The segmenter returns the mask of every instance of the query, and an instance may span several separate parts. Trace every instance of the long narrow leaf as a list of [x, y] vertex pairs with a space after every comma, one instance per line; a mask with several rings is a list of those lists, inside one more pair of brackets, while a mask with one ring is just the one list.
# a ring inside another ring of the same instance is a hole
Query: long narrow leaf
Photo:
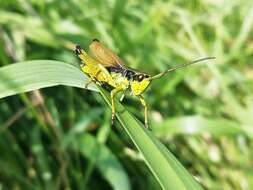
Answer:
[[[171, 152], [153, 136], [152, 132], [147, 129], [133, 116], [128, 112], [126, 110], [118, 101], [116, 101], [117, 113], [117, 117], [124, 128], [138, 149], [143, 155], [146, 163], [160, 184], [163, 189], [192, 189], [196, 190], [198, 189], [202, 189], [201, 187], [193, 178], [176, 159]], [[102, 89], [100, 89], [102, 95], [110, 106], [110, 99], [108, 94]]]
[[[43, 60], [36, 61], [29, 61], [21, 63], [9, 65], [4, 67], [0, 68], [0, 99], [7, 96], [14, 95], [18, 93], [30, 91], [42, 88], [54, 86], [59, 85], [64, 85], [82, 88], [84, 88], [84, 85], [88, 78], [75, 66], [57, 61]], [[97, 91], [95, 86], [89, 85], [89, 89]]]
[[[117, 113], [117, 117], [132, 140], [140, 152], [143, 154], [145, 162], [160, 184], [163, 189], [190, 189], [202, 189], [201, 187], [168, 150], [154, 137], [152, 133], [146, 129], [116, 100]], [[83, 87], [85, 82], [86, 78], [79, 69], [72, 65], [54, 61], [32, 61], [32, 62], [13, 64], [13, 65], [4, 67], [0, 69], [0, 76], [1, 81], [0, 86], [0, 97], [4, 97], [22, 92], [26, 92], [31, 90], [58, 85], [66, 85], [76, 87]], [[102, 95], [109, 105], [110, 103], [109, 94], [102, 89], [99, 89]]]

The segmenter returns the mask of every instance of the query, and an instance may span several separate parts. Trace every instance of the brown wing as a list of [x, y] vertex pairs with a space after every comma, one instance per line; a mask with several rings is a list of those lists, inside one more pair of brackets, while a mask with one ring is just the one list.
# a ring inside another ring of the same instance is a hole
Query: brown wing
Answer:
[[115, 54], [109, 49], [107, 48], [96, 39], [94, 39], [90, 45], [89, 47], [92, 53], [99, 62], [106, 67], [113, 66], [124, 66], [124, 64], [122, 60]]

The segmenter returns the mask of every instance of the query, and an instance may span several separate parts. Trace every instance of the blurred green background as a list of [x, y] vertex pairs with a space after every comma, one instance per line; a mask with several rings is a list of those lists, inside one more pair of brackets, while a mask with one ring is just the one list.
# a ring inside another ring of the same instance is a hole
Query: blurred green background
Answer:
[[[0, 62], [2, 66], [26, 60], [42, 59], [57, 60], [78, 65], [79, 61], [73, 51], [74, 44], [80, 44], [86, 49], [93, 38], [97, 38], [116, 52], [129, 66], [151, 74], [155, 74], [182, 63], [207, 56], [215, 56], [216, 60], [198, 64], [170, 74], [159, 80], [154, 81], [145, 94], [149, 107], [149, 118], [152, 131], [174, 154], [177, 158], [202, 185], [206, 189], [218, 190], [235, 189], [253, 189], [253, 69], [252, 65], [253, 51], [253, 2], [249, 0], [174, 0], [168, 1], [158, 0], [154, 1], [118, 0], [61, 0], [12, 0], [8, 1], [0, 0]], [[59, 86], [0, 99], [0, 189], [140, 189], [160, 189], [159, 185], [144, 163], [142, 158], [117, 121], [115, 127], [110, 126], [111, 111], [99, 94], [92, 91], [68, 87]], [[127, 97], [123, 103], [130, 112], [143, 122], [140, 102], [136, 99]]]

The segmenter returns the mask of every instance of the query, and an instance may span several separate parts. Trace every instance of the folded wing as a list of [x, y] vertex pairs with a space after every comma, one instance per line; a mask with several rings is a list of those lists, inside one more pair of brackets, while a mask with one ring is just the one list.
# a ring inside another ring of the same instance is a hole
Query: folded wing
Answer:
[[108, 48], [106, 47], [102, 44], [96, 39], [94, 39], [90, 45], [89, 47], [92, 53], [96, 60], [100, 62], [100, 63], [106, 67], [114, 66], [118, 66], [123, 67], [124, 65], [123, 61], [114, 53]]

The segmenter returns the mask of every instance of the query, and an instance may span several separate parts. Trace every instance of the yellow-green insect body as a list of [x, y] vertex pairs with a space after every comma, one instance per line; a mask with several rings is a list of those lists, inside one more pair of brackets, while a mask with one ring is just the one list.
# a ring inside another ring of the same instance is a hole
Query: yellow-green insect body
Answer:
[[213, 59], [213, 57], [209, 57], [201, 59], [185, 64], [179, 66], [165, 71], [157, 75], [153, 76], [137, 71], [126, 66], [117, 55], [116, 55], [109, 49], [103, 46], [99, 41], [95, 39], [90, 45], [90, 50], [92, 51], [94, 58], [88, 55], [81, 47], [77, 45], [75, 50], [82, 63], [81, 66], [82, 71], [89, 76], [91, 80], [86, 84], [86, 87], [93, 81], [105, 88], [109, 87], [111, 92], [112, 114], [112, 123], [115, 117], [115, 110], [114, 99], [115, 95], [119, 92], [124, 92], [128, 89], [130, 90], [130, 94], [139, 98], [140, 101], [144, 108], [145, 118], [145, 126], [148, 127], [148, 122], [147, 105], [142, 95], [142, 94], [147, 88], [150, 84], [152, 80], [159, 78], [163, 76], [169, 72], [174, 71], [179, 68], [185, 67], [185, 66], [208, 59]]
[[98, 81], [106, 83], [112, 86], [114, 83], [114, 82], [109, 72], [99, 63], [94, 59], [88, 55], [85, 51], [80, 48], [82, 47], [77, 46], [76, 48], [76, 52], [82, 62], [82, 63], [80, 66], [82, 71], [88, 75], [91, 79], [91, 81], [87, 83], [87, 86], [90, 82], [94, 81]]
[[119, 73], [112, 72], [109, 74], [111, 74], [113, 82], [112, 81], [112, 86], [115, 88], [119, 88], [124, 90], [128, 89], [129, 85], [129, 82], [127, 78], [121, 75], [123, 74]]

